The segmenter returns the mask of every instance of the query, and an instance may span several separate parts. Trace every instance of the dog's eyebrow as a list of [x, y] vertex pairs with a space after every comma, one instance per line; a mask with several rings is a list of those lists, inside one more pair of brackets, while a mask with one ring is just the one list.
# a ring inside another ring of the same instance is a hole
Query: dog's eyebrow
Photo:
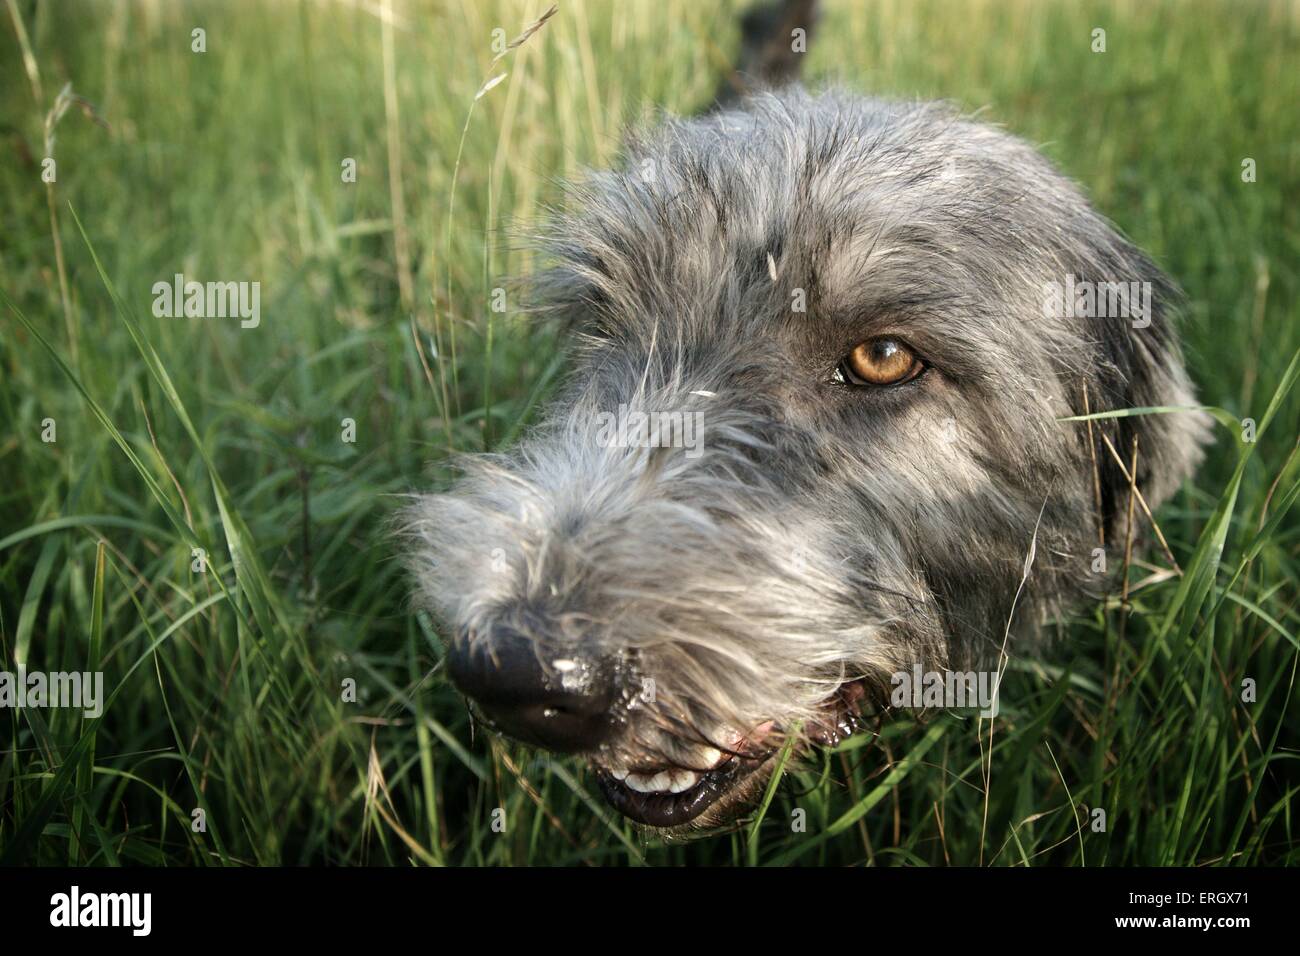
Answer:
[[918, 283], [906, 289], [865, 289], [858, 296], [842, 297], [840, 304], [820, 310], [819, 314], [831, 333], [840, 336], [853, 345], [863, 337], [889, 330], [912, 330], [930, 337], [947, 337], [976, 300], [973, 296], [948, 288], [930, 287]]

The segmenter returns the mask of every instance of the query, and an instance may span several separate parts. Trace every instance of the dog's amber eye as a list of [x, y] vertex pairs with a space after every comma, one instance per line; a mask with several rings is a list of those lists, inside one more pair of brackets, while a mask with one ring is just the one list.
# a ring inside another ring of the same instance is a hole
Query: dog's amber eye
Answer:
[[925, 366], [914, 353], [900, 341], [890, 338], [877, 338], [858, 344], [842, 363], [842, 372], [846, 381], [859, 385], [884, 386], [898, 384], [911, 380], [922, 372]]

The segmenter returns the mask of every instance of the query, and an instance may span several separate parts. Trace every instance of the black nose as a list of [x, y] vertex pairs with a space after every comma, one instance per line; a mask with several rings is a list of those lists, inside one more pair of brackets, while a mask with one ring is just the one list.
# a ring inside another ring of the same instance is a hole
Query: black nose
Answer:
[[513, 631], [494, 631], [489, 637], [456, 641], [447, 658], [450, 676], [460, 690], [475, 701], [482, 713], [498, 730], [521, 741], [556, 752], [567, 753], [592, 750], [609, 737], [613, 729], [612, 708], [617, 695], [612, 669], [593, 657], [563, 650], [540, 654], [533, 643]]

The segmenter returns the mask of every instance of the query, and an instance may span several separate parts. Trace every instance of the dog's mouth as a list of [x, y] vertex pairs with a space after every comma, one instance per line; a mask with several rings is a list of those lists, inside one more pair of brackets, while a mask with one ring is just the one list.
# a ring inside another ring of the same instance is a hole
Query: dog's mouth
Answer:
[[[691, 767], [665, 765], [643, 766], [632, 769], [593, 763], [597, 781], [606, 800], [619, 812], [638, 823], [654, 828], [671, 829], [698, 821], [710, 808], [742, 805], [745, 792], [756, 792], [757, 788], [744, 786], [755, 782], [757, 770], [770, 766], [777, 749], [770, 742], [780, 736], [774, 722], [766, 722], [747, 735], [738, 735], [727, 751], [709, 747], [699, 752]], [[818, 746], [834, 746], [855, 732], [859, 706], [865, 692], [859, 682], [844, 683], [824, 706], [818, 720], [803, 733], [809, 743]], [[711, 825], [724, 822], [726, 813], [711, 815]]]
[[596, 767], [596, 776], [603, 795], [614, 808], [635, 822], [658, 828], [671, 828], [693, 822], [769, 759], [770, 753], [759, 757], [726, 755], [713, 767], [702, 772], [680, 768], [666, 768], [652, 772], [634, 772]]

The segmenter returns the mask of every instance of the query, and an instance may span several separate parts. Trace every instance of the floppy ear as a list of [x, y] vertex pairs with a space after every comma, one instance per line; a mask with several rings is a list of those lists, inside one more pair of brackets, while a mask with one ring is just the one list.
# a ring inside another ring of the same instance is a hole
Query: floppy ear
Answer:
[[[1082, 370], [1080, 385], [1070, 397], [1077, 414], [1085, 414], [1085, 405], [1091, 413], [1142, 407], [1195, 406], [1197, 402], [1184, 365], [1177, 327], [1182, 298], [1180, 290], [1148, 257], [1095, 214], [1079, 247], [1074, 247], [1071, 267], [1074, 284], [1091, 283], [1097, 306], [1079, 319], [1090, 353]], [[1211, 417], [1197, 410], [1092, 421], [1092, 433], [1100, 487], [1102, 516], [1107, 541], [1123, 531], [1129, 496], [1129, 481], [1125, 474], [1137, 449], [1137, 485], [1152, 510], [1168, 498], [1198, 466], [1210, 434]], [[1080, 424], [1080, 440], [1087, 449], [1088, 429]], [[1123, 463], [1123, 468], [1107, 446], [1107, 439]]]
[[609, 300], [602, 287], [599, 261], [588, 260], [579, 248], [562, 250], [568, 258], [537, 272], [526, 281], [525, 294], [530, 312], [553, 323], [565, 334], [600, 334], [606, 331], [602, 320], [609, 307]]

